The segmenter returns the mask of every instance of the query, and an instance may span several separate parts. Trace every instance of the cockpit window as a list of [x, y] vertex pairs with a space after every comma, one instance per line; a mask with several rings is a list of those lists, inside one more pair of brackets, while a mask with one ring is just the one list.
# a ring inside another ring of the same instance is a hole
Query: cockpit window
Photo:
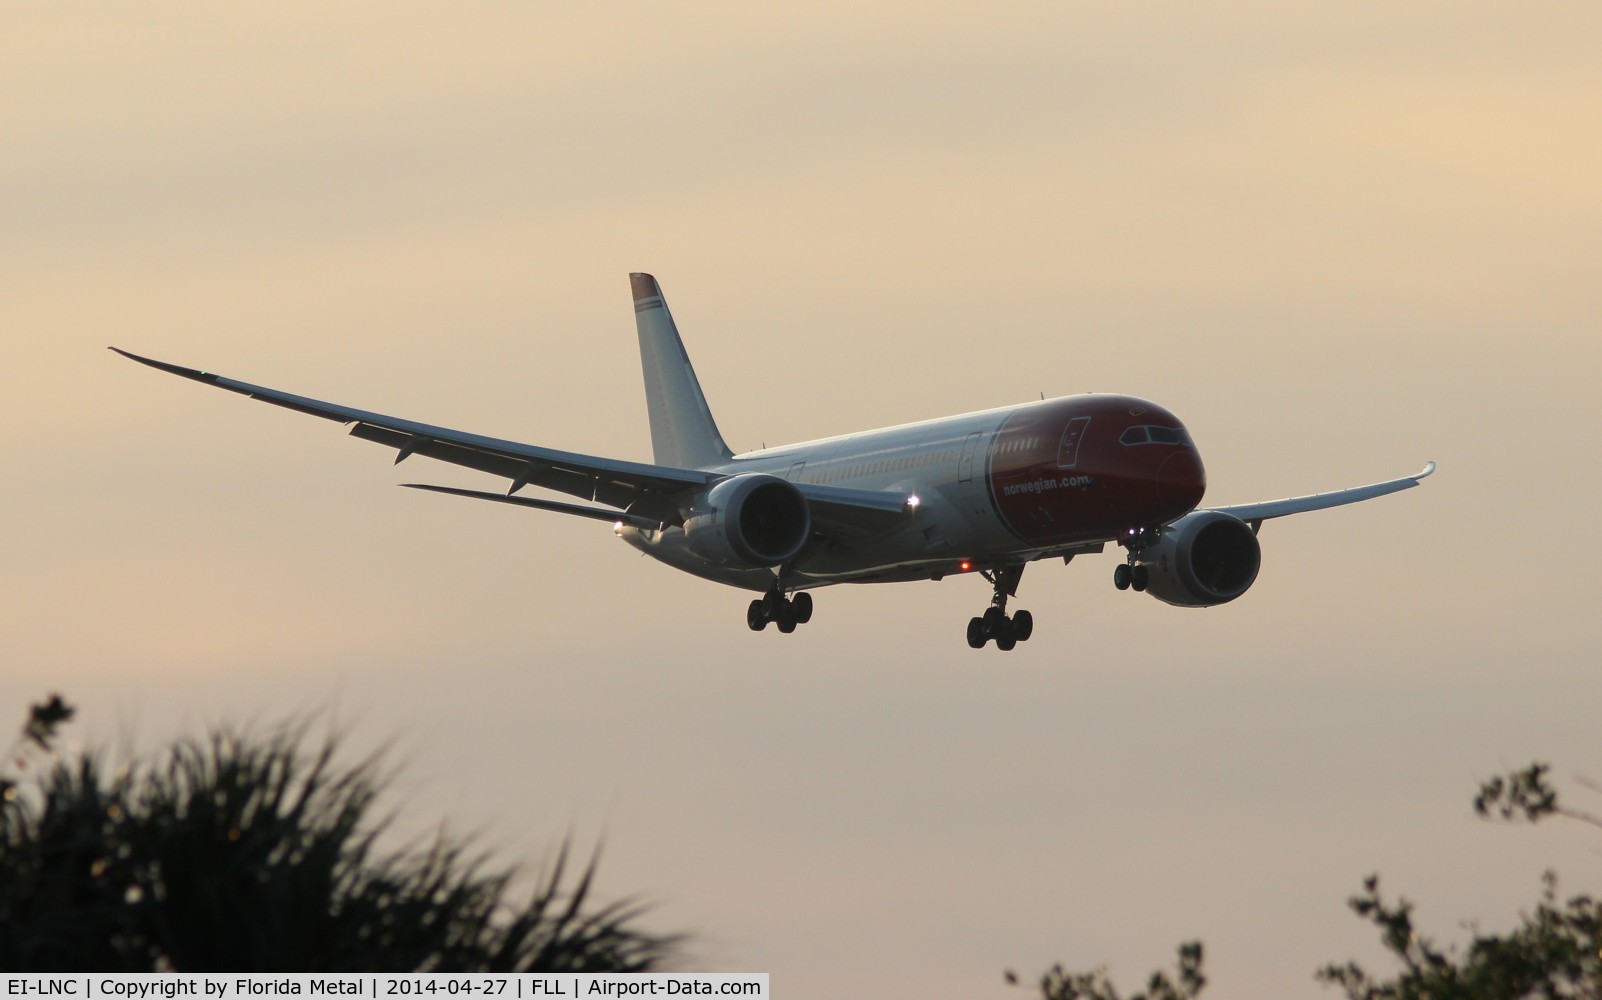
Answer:
[[1180, 445], [1186, 447], [1194, 446], [1185, 428], [1173, 428], [1150, 425], [1130, 426], [1120, 437], [1120, 443], [1125, 445], [1160, 444]]

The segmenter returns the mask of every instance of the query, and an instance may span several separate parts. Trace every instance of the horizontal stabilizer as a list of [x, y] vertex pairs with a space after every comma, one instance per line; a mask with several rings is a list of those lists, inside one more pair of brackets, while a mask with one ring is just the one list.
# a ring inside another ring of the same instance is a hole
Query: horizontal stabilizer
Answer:
[[574, 515], [651, 530], [662, 528], [662, 521], [616, 510], [511, 495], [425, 484], [406, 483], [400, 485], [409, 488], [481, 499]]

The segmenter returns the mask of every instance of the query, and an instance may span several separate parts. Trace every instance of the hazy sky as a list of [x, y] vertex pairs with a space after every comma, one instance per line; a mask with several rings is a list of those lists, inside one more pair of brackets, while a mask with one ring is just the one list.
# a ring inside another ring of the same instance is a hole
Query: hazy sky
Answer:
[[[394, 738], [405, 761], [396, 801], [419, 827], [447, 818], [512, 859], [545, 860], [563, 836], [605, 844], [601, 891], [653, 900], [655, 926], [691, 932], [703, 968], [768, 971], [784, 997], [1005, 998], [1001, 971], [1106, 965], [1126, 985], [1201, 937], [1218, 997], [1317, 997], [1316, 966], [1379, 950], [1343, 901], [1374, 870], [1439, 934], [1507, 926], [1550, 865], [1596, 890], [1595, 836], [1477, 824], [1467, 805], [1479, 778], [1537, 757], [1602, 776], [1597, 433], [1602, 362], [1602, 10], [1594, 4], [860, 4], [352, 4], [185, 5], [10, 4], [0, 18], [1, 515], [0, 726], [53, 689], [80, 705], [79, 740], [148, 745], [216, 723], [328, 708], [366, 745]], [[339, 427], [164, 376], [110, 355], [107, 344], [324, 399], [549, 446], [642, 460], [650, 454], [626, 274], [659, 276], [726, 438], [740, 449], [1092, 389], [1158, 399], [1188, 422], [1209, 469], [1209, 503], [1245, 502], [1370, 482], [1441, 464], [1420, 490], [1268, 525], [1256, 588], [1224, 609], [1185, 611], [1111, 588], [1112, 555], [1030, 567], [1017, 604], [1034, 612], [1036, 637], [1009, 656], [965, 647], [963, 625], [989, 601], [982, 580], [819, 591], [814, 621], [790, 637], [744, 628], [745, 595], [644, 561], [601, 524], [394, 488], [402, 480], [492, 486], [488, 478], [344, 438]]]

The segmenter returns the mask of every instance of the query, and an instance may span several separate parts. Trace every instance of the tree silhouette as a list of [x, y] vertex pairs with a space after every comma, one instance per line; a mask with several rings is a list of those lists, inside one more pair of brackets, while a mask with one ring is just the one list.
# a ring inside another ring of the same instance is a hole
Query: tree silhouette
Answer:
[[[383, 786], [376, 759], [342, 767], [332, 737], [309, 750], [304, 722], [256, 736], [223, 729], [204, 739], [180, 741], [150, 758], [111, 772], [94, 752], [55, 762], [28, 783], [0, 773], [0, 967], [15, 971], [436, 972], [634, 972], [651, 970], [672, 953], [677, 940], [638, 929], [639, 908], [627, 902], [591, 907], [595, 857], [573, 877], [566, 843], [525, 900], [512, 900], [513, 869], [492, 869], [488, 858], [442, 833], [422, 849], [381, 850], [378, 841], [390, 823], [373, 812]], [[52, 747], [56, 726], [73, 712], [58, 696], [35, 708], [7, 761], [21, 770]]]
[[[1443, 947], [1416, 929], [1408, 899], [1387, 903], [1380, 894], [1378, 876], [1369, 876], [1361, 893], [1349, 899], [1349, 907], [1379, 930], [1384, 947], [1403, 967], [1392, 979], [1376, 979], [1354, 962], [1328, 965], [1317, 973], [1320, 981], [1342, 987], [1350, 1000], [1510, 1000], [1602, 997], [1602, 905], [1585, 894], [1558, 901], [1556, 875], [1549, 870], [1543, 877], [1543, 892], [1533, 913], [1522, 914], [1519, 926], [1505, 934], [1476, 935], [1466, 948]], [[1550, 816], [1560, 816], [1602, 827], [1596, 816], [1564, 806], [1547, 779], [1549, 765], [1537, 762], [1525, 769], [1485, 781], [1473, 803], [1481, 818], [1538, 822]]]
[[[389, 820], [372, 814], [383, 785], [376, 757], [348, 767], [336, 763], [337, 739], [308, 747], [306, 724], [288, 724], [259, 736], [223, 729], [111, 771], [94, 752], [56, 759], [55, 734], [74, 712], [58, 695], [36, 705], [0, 767], [0, 968], [14, 971], [193, 972], [632, 972], [653, 970], [672, 955], [678, 939], [639, 930], [640, 908], [626, 902], [591, 907], [595, 857], [572, 877], [567, 843], [521, 903], [512, 898], [514, 874], [442, 833], [422, 849], [380, 849]], [[1539, 903], [1507, 934], [1476, 934], [1466, 947], [1443, 946], [1417, 929], [1409, 900], [1386, 901], [1373, 875], [1348, 905], [1375, 928], [1400, 970], [1379, 978], [1354, 962], [1326, 965], [1316, 977], [1356, 1000], [1560, 1000], [1602, 997], [1602, 904], [1585, 894], [1559, 901], [1556, 876], [1548, 872]], [[1548, 782], [1549, 765], [1540, 763], [1484, 782], [1473, 804], [1482, 818], [1538, 822], [1555, 815], [1602, 828], [1602, 818], [1567, 806]], [[1180, 946], [1175, 972], [1155, 972], [1130, 1000], [1196, 1000], [1206, 985], [1201, 944]], [[1123, 1000], [1104, 970], [1075, 974], [1058, 965], [1035, 981], [1043, 1000]]]
[[[1199, 995], [1206, 983], [1202, 970], [1203, 948], [1198, 941], [1179, 946], [1175, 976], [1171, 979], [1166, 972], [1155, 972], [1149, 977], [1146, 991], [1132, 995], [1127, 1000], [1192, 1000]], [[1089, 973], [1072, 973], [1057, 964], [1040, 978], [1039, 987], [1043, 1000], [1124, 1000], [1104, 970], [1098, 969]], [[1012, 972], [1005, 974], [1009, 983], [1018, 985], [1018, 977]]]
[[[1412, 903], [1405, 899], [1389, 902], [1380, 894], [1378, 875], [1365, 880], [1362, 892], [1347, 901], [1352, 911], [1378, 928], [1383, 946], [1401, 967], [1391, 978], [1377, 977], [1355, 962], [1327, 965], [1316, 974], [1320, 982], [1342, 988], [1349, 1000], [1573, 1000], [1602, 998], [1602, 903], [1584, 894], [1559, 901], [1555, 873], [1544, 875], [1542, 896], [1533, 912], [1523, 914], [1517, 927], [1504, 934], [1476, 934], [1466, 948], [1443, 946], [1416, 929]], [[1548, 781], [1549, 765], [1539, 763], [1484, 782], [1473, 804], [1481, 818], [1537, 822], [1555, 815], [1602, 828], [1602, 817], [1566, 806]], [[1145, 991], [1128, 1000], [1193, 1000], [1206, 984], [1199, 942], [1181, 946], [1176, 977], [1154, 972]], [[1121, 1000], [1121, 995], [1104, 972], [1070, 973], [1057, 965], [1037, 981], [1043, 1000]], [[1007, 982], [1022, 986], [1015, 973], [1007, 972]], [[1602, 791], [1597, 785], [1581, 781], [1591, 791]]]

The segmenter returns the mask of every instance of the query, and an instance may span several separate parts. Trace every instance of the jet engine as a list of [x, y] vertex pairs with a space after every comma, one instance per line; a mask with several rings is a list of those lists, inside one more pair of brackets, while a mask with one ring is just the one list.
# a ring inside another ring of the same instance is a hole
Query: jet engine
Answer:
[[770, 475], [753, 473], [738, 475], [719, 482], [695, 501], [683, 525], [688, 548], [704, 559], [717, 564], [754, 567], [776, 566], [796, 557], [811, 535], [811, 518], [807, 501], [792, 483]]
[[1202, 510], [1188, 514], [1164, 528], [1158, 541], [1144, 548], [1137, 556], [1136, 564], [1146, 568], [1148, 575], [1147, 592], [1170, 605], [1193, 607], [1213, 606], [1226, 603], [1242, 595], [1253, 584], [1260, 566], [1260, 545], [1251, 526], [1227, 513]]

